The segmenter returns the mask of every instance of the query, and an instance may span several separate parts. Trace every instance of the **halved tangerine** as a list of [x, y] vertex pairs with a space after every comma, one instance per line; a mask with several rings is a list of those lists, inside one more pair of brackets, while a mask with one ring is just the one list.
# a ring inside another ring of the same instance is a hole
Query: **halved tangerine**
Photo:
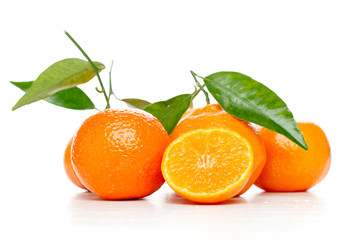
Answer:
[[241, 191], [246, 184], [253, 166], [254, 157], [252, 147], [248, 140], [235, 131], [222, 128], [209, 128], [190, 131], [178, 137], [169, 145], [165, 151], [161, 167], [163, 175], [166, 181], [173, 190], [181, 196], [190, 200], [203, 203], [217, 203], [231, 198]]

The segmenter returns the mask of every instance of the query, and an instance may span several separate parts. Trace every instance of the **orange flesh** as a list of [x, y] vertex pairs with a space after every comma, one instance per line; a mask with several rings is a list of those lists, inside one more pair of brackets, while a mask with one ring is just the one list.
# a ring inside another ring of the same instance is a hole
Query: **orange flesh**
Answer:
[[[213, 194], [215, 199], [207, 199], [206, 202], [218, 201], [216, 195], [226, 195], [230, 198], [240, 190], [232, 191], [244, 185], [251, 170], [253, 162], [253, 152], [251, 146], [247, 140], [237, 133], [229, 130], [218, 128], [211, 129], [203, 129], [191, 131], [183, 135], [172, 142], [164, 154], [163, 165], [163, 174], [168, 183], [174, 190], [182, 195], [205, 195], [210, 198]], [[197, 200], [202, 201], [199, 199], [190, 199], [191, 200]]]
[[266, 159], [266, 152], [263, 144], [257, 132], [250, 123], [236, 118], [226, 112], [217, 104], [209, 104], [202, 108], [192, 109], [194, 108], [189, 109], [183, 116], [180, 121], [171, 134], [171, 138], [175, 139], [181, 135], [192, 130], [210, 128], [226, 128], [235, 131], [247, 139], [250, 143], [253, 149], [254, 159], [254, 164], [249, 178], [246, 184], [237, 195], [238, 196], [244, 194], [254, 183], [260, 174], [264, 166]]

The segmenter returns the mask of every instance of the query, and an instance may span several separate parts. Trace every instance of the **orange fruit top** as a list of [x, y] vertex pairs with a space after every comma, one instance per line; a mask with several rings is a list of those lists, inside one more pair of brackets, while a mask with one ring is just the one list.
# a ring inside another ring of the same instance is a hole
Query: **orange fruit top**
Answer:
[[189, 109], [184, 115], [175, 128], [171, 134], [171, 139], [175, 139], [181, 135], [189, 131], [197, 129], [216, 127], [226, 128], [237, 132], [244, 137], [249, 141], [252, 147], [254, 155], [254, 164], [252, 172], [249, 180], [244, 188], [240, 191], [238, 195], [245, 193], [253, 184], [257, 178], [260, 174], [262, 170], [266, 160], [266, 152], [262, 142], [257, 132], [250, 123], [239, 119], [226, 112], [217, 104], [209, 104], [202, 108], [193, 109]]
[[128, 199], [144, 197], [151, 194], [161, 187], [164, 182], [161, 172], [161, 162], [164, 150], [170, 142], [170, 138], [160, 122], [152, 115], [143, 110], [105, 110], [94, 115], [85, 120], [79, 129], [74, 139], [72, 147], [72, 162], [75, 170], [80, 180], [88, 190], [105, 199]]
[[199, 129], [188, 132], [175, 139], [168, 147], [165, 152], [162, 163], [162, 172], [166, 181], [172, 189], [180, 195], [190, 200], [203, 203], [215, 203], [224, 201], [236, 195], [245, 185], [251, 172], [254, 157], [252, 147], [248, 140], [236, 132], [222, 128], [210, 128], [208, 129]]
[[81, 188], [86, 190], [86, 186], [85, 188], [82, 183], [81, 183], [74, 170], [71, 161], [71, 147], [73, 140], [73, 136], [68, 143], [64, 153], [64, 168], [67, 175], [71, 182], [75, 185]]
[[267, 191], [282, 191], [286, 192], [301, 191], [305, 191], [320, 182], [328, 173], [330, 166], [331, 159], [330, 146], [326, 136], [322, 129], [318, 126], [312, 123], [298, 123], [299, 128], [303, 135], [309, 149], [306, 151], [282, 135], [269, 130], [265, 128], [260, 128], [259, 133], [265, 146], [267, 153], [267, 161], [264, 168], [255, 185]]

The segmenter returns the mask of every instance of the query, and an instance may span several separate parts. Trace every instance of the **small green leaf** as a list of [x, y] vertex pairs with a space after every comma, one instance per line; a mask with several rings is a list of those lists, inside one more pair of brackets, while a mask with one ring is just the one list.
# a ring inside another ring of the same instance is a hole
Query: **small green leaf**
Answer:
[[143, 109], [149, 105], [151, 104], [151, 103], [145, 100], [133, 98], [129, 98], [127, 99], [119, 99], [122, 101], [128, 104], [129, 104], [134, 107], [139, 109]]
[[[15, 110], [25, 105], [30, 104], [37, 101], [48, 97], [54, 94], [59, 91], [73, 87], [77, 85], [85, 83], [92, 79], [95, 75], [93, 68], [89, 62], [80, 59], [74, 58], [68, 58], [55, 63], [41, 73], [21, 99], [16, 103], [12, 110]], [[105, 66], [99, 62], [95, 62], [98, 69], [101, 70], [105, 68]]]
[[[44, 99], [46, 101], [55, 105], [66, 108], [71, 109], [78, 110], [95, 109], [95, 106], [88, 96], [79, 88], [77, 87], [73, 87], [68, 89], [62, 90], [49, 97]], [[34, 81], [31, 81], [27, 82], [10, 82], [14, 85], [22, 90], [26, 92], [31, 86], [33, 82]]]
[[269, 129], [282, 134], [303, 148], [308, 149], [304, 139], [295, 121], [291, 112], [288, 108], [284, 101], [271, 90], [264, 85], [245, 75], [235, 72], [217, 72], [203, 79], [207, 88], [224, 110], [236, 117], [262, 126]]
[[168, 133], [170, 135], [173, 130], [178, 122], [190, 105], [194, 96], [198, 93], [198, 91], [192, 94], [185, 94], [179, 95], [168, 100], [154, 103], [144, 108], [144, 110], [150, 113], [160, 120], [162, 124]]

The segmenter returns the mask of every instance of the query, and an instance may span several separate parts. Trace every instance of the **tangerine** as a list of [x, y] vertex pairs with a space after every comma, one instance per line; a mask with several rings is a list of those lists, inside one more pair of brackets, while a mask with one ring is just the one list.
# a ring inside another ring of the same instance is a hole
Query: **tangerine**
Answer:
[[64, 168], [66, 173], [68, 177], [71, 181], [72, 183], [81, 188], [87, 190], [84, 186], [80, 181], [73, 168], [71, 161], [71, 147], [73, 140], [73, 136], [68, 143], [64, 153]]
[[266, 191], [284, 192], [305, 191], [317, 184], [326, 176], [330, 168], [331, 158], [330, 146], [324, 131], [318, 126], [313, 123], [298, 123], [299, 128], [303, 135], [309, 149], [306, 151], [282, 135], [265, 128], [260, 128], [259, 133], [263, 141], [267, 154], [267, 160], [263, 170], [258, 179], [256, 180], [255, 185]]
[[237, 132], [248, 140], [252, 146], [254, 157], [254, 165], [249, 179], [243, 189], [241, 189], [238, 195], [245, 193], [253, 184], [261, 172], [266, 160], [266, 152], [262, 142], [257, 132], [249, 122], [239, 119], [224, 111], [219, 104], [209, 104], [204, 107], [193, 109], [189, 109], [183, 116], [171, 134], [171, 139], [173, 140], [185, 133], [197, 129], [216, 127], [226, 128]]
[[102, 198], [107, 199], [129, 199], [145, 197], [153, 193], [161, 187], [164, 181], [161, 171], [161, 162], [164, 151], [170, 141], [170, 138], [160, 121], [152, 115], [142, 110], [104, 110], [92, 116], [85, 120], [77, 132], [74, 138], [71, 157], [74, 168], [80, 180], [87, 189]]
[[171, 188], [181, 196], [189, 200], [202, 203], [217, 203], [233, 197], [244, 187], [248, 179], [252, 169], [254, 158], [252, 147], [249, 141], [238, 133], [229, 129], [219, 128], [209, 128], [190, 131], [184, 134], [172, 141], [165, 151], [161, 167], [164, 178]]

